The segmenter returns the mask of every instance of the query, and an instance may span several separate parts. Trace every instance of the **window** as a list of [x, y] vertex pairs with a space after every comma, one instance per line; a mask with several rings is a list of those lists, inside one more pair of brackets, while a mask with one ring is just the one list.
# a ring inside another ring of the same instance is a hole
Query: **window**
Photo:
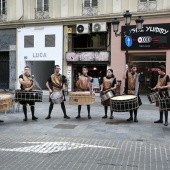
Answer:
[[55, 47], [55, 34], [51, 34], [53, 35], [45, 35], [45, 47]]
[[42, 11], [43, 8], [45, 10], [43, 11], [48, 11], [48, 0], [37, 0], [37, 12], [38, 10]]
[[34, 47], [34, 36], [32, 35], [28, 35], [30, 36], [24, 36], [24, 48], [27, 48]]
[[93, 6], [91, 7], [97, 6], [97, 0], [84, 0], [84, 7], [90, 7]]
[[0, 14], [6, 14], [6, 0], [0, 0]]

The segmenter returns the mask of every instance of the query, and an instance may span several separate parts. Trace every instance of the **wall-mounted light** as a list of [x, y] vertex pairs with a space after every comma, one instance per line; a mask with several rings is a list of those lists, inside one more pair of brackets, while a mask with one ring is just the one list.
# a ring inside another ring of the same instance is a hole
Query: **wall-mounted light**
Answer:
[[97, 70], [97, 68], [95, 67], [93, 67], [93, 70]]

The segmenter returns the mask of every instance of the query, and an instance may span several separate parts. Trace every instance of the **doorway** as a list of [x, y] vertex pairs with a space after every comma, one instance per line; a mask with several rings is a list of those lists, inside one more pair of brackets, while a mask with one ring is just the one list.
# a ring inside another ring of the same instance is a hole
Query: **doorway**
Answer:
[[[88, 75], [92, 77], [95, 81], [95, 84], [93, 84], [97, 87], [96, 88], [101, 85], [102, 81], [102, 79], [105, 75], [106, 76], [107, 69], [107, 65], [106, 64], [104, 65], [88, 64], [86, 64], [87, 69], [88, 67]], [[73, 90], [77, 89], [76, 88], [75, 84], [78, 78], [78, 75], [82, 73], [82, 68], [85, 64], [83, 65], [84, 64], [80, 64], [78, 65], [73, 65]], [[98, 86], [97, 84], [98, 81]]]
[[9, 52], [0, 52], [0, 89], [9, 89]]
[[26, 65], [30, 66], [31, 70], [31, 75], [34, 75], [35, 80], [37, 81], [42, 90], [43, 90], [47, 89], [46, 85], [45, 85], [47, 81], [50, 76], [50, 75], [54, 73], [54, 68], [55, 62], [53, 61], [28, 61], [27, 60]]
[[159, 65], [166, 65], [166, 55], [164, 54], [147, 54], [143, 55], [141, 54], [137, 54], [129, 57], [130, 62], [129, 60], [129, 65], [134, 64], [136, 64], [137, 68], [137, 72], [140, 73], [141, 73], [140, 80], [140, 88], [139, 90], [140, 94], [146, 94], [150, 93], [150, 87], [152, 88], [156, 86], [158, 76], [157, 69]]

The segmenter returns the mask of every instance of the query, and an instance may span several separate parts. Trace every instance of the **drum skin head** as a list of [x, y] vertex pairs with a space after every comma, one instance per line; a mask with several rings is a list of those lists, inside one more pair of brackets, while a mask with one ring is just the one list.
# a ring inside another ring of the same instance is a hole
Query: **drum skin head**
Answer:
[[128, 100], [137, 98], [137, 96], [133, 95], [124, 95], [120, 96], [112, 97], [111, 100]]

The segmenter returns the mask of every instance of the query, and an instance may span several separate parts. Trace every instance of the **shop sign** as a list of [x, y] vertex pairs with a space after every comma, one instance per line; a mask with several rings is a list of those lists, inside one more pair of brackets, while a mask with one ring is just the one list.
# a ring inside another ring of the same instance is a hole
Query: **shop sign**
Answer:
[[[139, 32], [137, 32], [136, 25], [129, 26], [129, 31], [130, 35], [132, 38], [132, 43], [131, 47], [127, 48], [130, 50], [144, 50], [149, 49], [147, 50], [155, 49], [159, 49], [157, 50], [164, 49], [170, 49], [170, 24], [153, 24], [149, 25], [143, 25], [143, 27], [141, 31]], [[121, 50], [126, 50], [127, 47], [125, 43], [126, 33], [126, 26], [122, 26], [122, 32], [123, 32], [125, 36], [121, 38]]]
[[46, 53], [33, 53], [33, 58], [46, 57], [47, 57]]
[[85, 61], [110, 61], [110, 53], [109, 51], [106, 51], [102, 52], [66, 52], [66, 61], [70, 62]]

